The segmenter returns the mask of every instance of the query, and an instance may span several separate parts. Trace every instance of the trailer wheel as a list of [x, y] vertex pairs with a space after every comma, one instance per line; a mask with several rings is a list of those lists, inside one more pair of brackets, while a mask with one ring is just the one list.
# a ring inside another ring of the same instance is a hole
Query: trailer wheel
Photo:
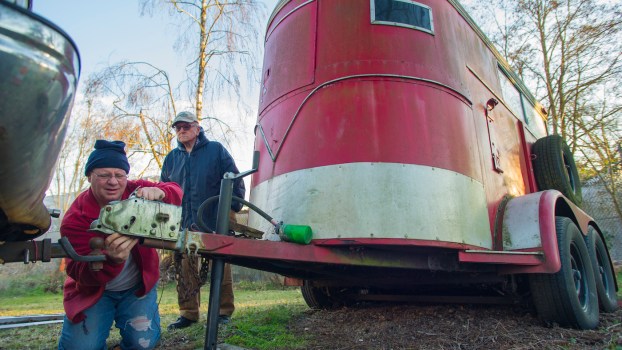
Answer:
[[305, 280], [301, 290], [303, 298], [308, 306], [313, 309], [335, 309], [346, 304], [339, 294], [337, 288], [321, 287], [316, 287], [309, 285], [308, 281]]
[[562, 326], [584, 329], [593, 329], [597, 327], [599, 319], [598, 300], [593, 268], [590, 261], [590, 255], [582, 235], [571, 219], [563, 217], [556, 217], [556, 226], [557, 238], [561, 264], [561, 269], [555, 274], [535, 274], [529, 275], [530, 285], [533, 301], [539, 316], [541, 320], [548, 324], [556, 323]]
[[539, 190], [546, 190], [553, 189], [559, 191], [574, 203], [580, 207], [582, 200], [581, 186], [578, 171], [572, 154], [569, 148], [560, 135], [550, 135], [537, 140], [534, 144], [532, 148], [534, 174]]
[[613, 267], [606, 248], [605, 244], [597, 231], [590, 226], [586, 240], [587, 246], [594, 272], [600, 310], [607, 313], [616, 311], [618, 307], [616, 288], [616, 284]]

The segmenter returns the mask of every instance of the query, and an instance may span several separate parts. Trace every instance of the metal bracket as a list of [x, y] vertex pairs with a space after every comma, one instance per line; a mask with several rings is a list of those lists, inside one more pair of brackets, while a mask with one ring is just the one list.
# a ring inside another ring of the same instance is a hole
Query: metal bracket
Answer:
[[122, 234], [147, 238], [155, 238], [170, 241], [177, 241], [181, 224], [181, 207], [156, 201], [151, 201], [141, 198], [133, 197], [126, 200], [112, 202], [101, 209], [99, 218], [92, 223], [90, 231], [100, 232], [106, 234], [111, 234], [117, 232]]

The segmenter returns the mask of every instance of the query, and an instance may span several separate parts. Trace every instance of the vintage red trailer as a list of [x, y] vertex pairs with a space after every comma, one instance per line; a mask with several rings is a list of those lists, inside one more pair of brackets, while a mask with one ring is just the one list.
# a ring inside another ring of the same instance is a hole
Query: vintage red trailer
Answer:
[[[314, 233], [310, 245], [230, 238], [204, 239], [208, 250], [235, 263], [275, 272], [302, 281], [303, 296], [311, 307], [329, 307], [358, 300], [411, 299], [442, 295], [447, 300], [474, 285], [478, 297], [520, 296], [530, 292], [543, 320], [580, 328], [595, 328], [598, 322], [598, 299], [604, 312], [616, 309], [616, 285], [612, 265], [597, 223], [580, 209], [581, 193], [576, 167], [567, 146], [558, 135], [546, 136], [544, 110], [457, 1], [407, 0], [283, 0], [278, 3], [267, 25], [255, 149], [261, 153], [258, 171], [253, 175], [250, 202], [285, 223], [310, 225]], [[269, 233], [273, 224], [253, 212], [248, 225]]]

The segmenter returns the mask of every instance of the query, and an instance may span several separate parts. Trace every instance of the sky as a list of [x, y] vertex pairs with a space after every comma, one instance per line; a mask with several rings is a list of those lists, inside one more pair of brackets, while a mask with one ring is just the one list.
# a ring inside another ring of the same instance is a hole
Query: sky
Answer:
[[[146, 61], [167, 71], [172, 81], [181, 81], [184, 76], [183, 68], [186, 63], [181, 57], [176, 55], [173, 49], [174, 41], [176, 36], [175, 27], [170, 18], [162, 14], [140, 16], [139, 0], [34, 0], [32, 11], [54, 23], [70, 36], [78, 48], [81, 60], [81, 71], [77, 99], [79, 99], [83, 84], [89, 75], [119, 61]], [[231, 153], [241, 171], [250, 169], [252, 154], [252, 140], [244, 144], [232, 145]], [[268, 15], [272, 12], [278, 0], [258, 0], [266, 6]], [[258, 98], [253, 98], [247, 103], [254, 107], [255, 118]], [[252, 139], [254, 119], [245, 133]], [[265, 25], [260, 31], [265, 30]]]
[[[123, 60], [147, 60], [157, 66], [170, 69], [171, 73], [175, 74], [185, 63], [178, 59], [172, 50], [175, 34], [175, 28], [168, 18], [160, 14], [140, 16], [139, 0], [34, 0], [33, 11], [51, 21], [67, 33], [77, 45], [80, 53], [82, 65], [82, 78], [110, 64]], [[277, 0], [259, 0], [267, 6], [268, 14], [274, 9]]]

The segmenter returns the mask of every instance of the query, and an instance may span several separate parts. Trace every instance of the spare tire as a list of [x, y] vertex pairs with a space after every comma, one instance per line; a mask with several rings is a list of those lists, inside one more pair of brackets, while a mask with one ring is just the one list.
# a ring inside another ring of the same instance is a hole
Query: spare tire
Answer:
[[532, 150], [534, 175], [539, 190], [548, 190], [552, 189], [560, 191], [562, 194], [579, 207], [582, 201], [581, 185], [577, 168], [572, 154], [568, 146], [560, 135], [550, 135], [537, 140], [533, 145]]

